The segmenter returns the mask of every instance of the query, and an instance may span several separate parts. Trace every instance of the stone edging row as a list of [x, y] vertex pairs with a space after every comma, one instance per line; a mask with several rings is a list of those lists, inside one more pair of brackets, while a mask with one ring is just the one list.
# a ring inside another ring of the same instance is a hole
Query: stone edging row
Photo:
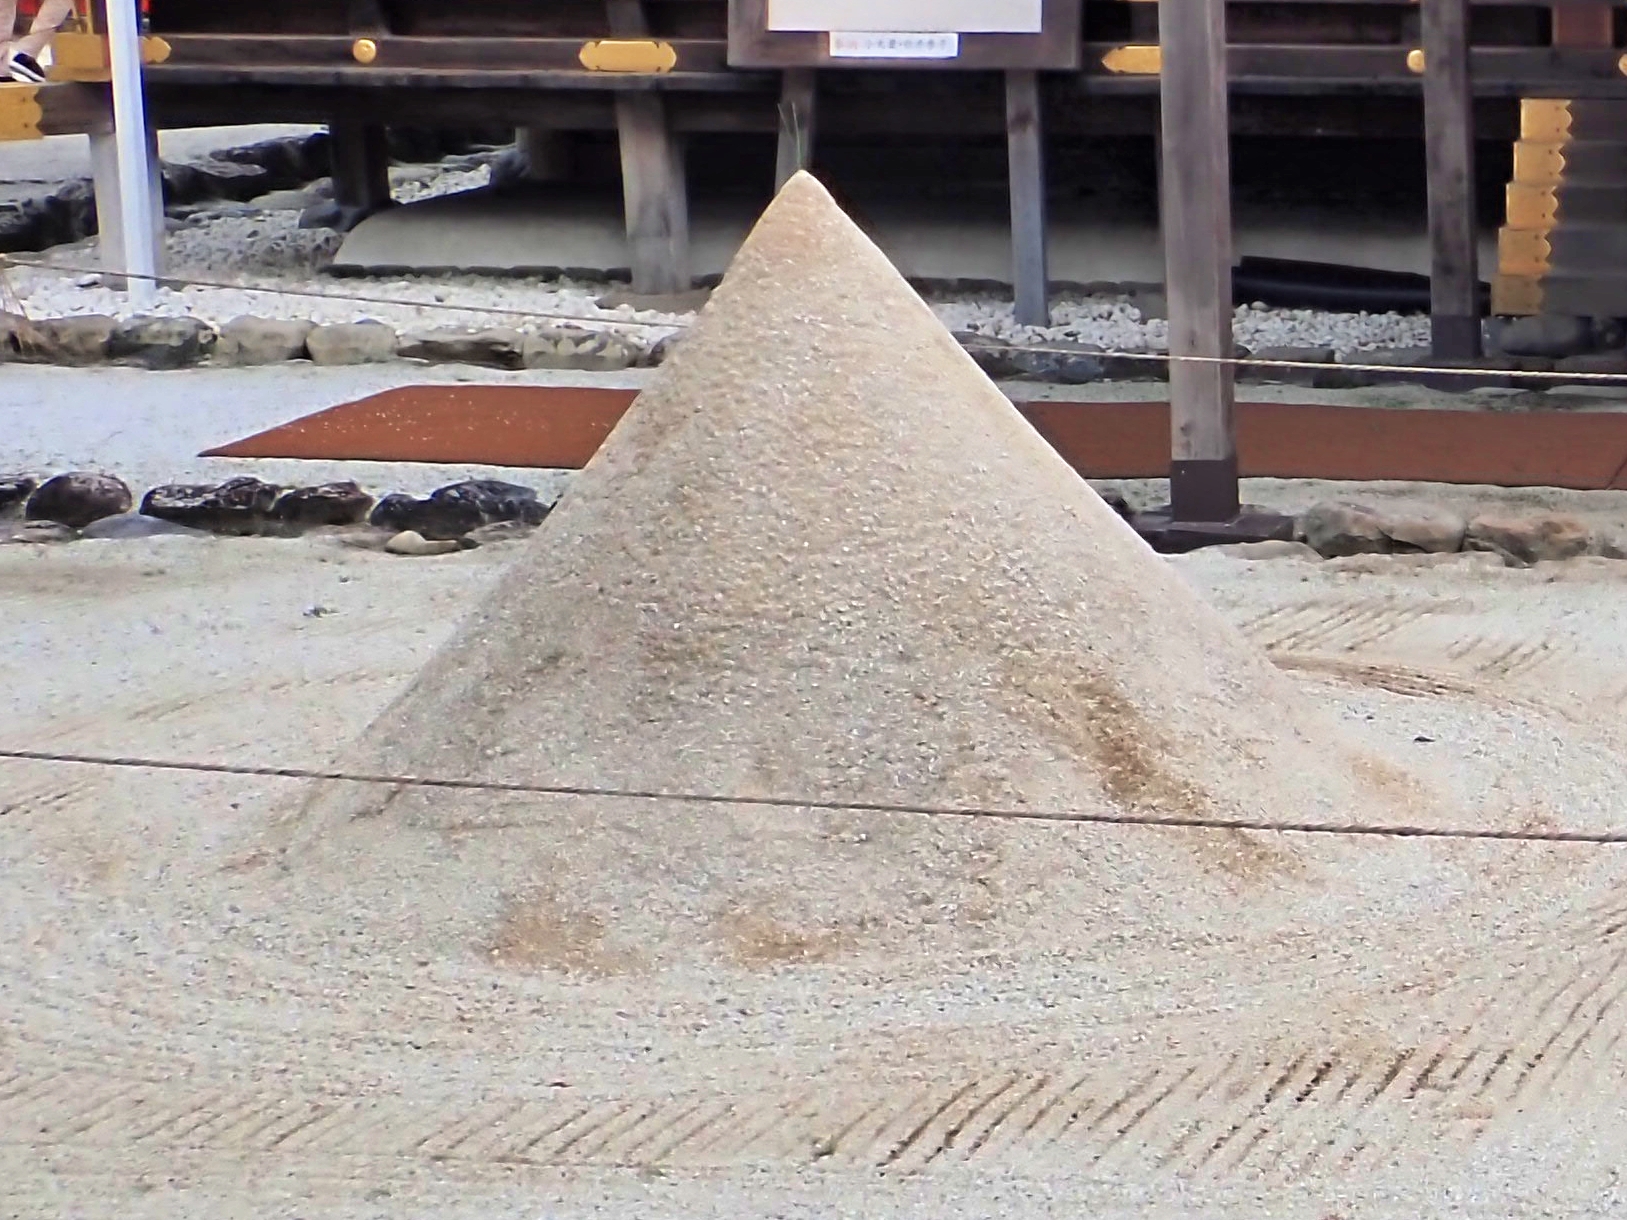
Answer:
[[[148, 490], [138, 504], [128, 484], [106, 473], [70, 472], [42, 480], [26, 475], [0, 476], [0, 515], [22, 515], [26, 523], [12, 534], [11, 541], [46, 542], [85, 537], [117, 538], [166, 533], [293, 536], [317, 529], [368, 527], [380, 546], [406, 554], [437, 554], [522, 535], [541, 523], [551, 510], [531, 487], [486, 479], [452, 483], [421, 498], [395, 493], [376, 498], [353, 481], [289, 488], [244, 475], [218, 484], [167, 484]], [[1315, 505], [1297, 517], [1294, 542], [1257, 544], [1257, 548], [1338, 558], [1374, 554], [1489, 553], [1511, 567], [1591, 556], [1627, 561], [1627, 531], [1598, 530], [1577, 516], [1555, 512], [1523, 514], [1495, 510], [1468, 516], [1446, 507], [1420, 503], [1382, 509], [1347, 501], [1327, 501]], [[1128, 511], [1121, 496], [1108, 489], [1103, 494], [1123, 515]]]
[[215, 328], [193, 317], [140, 316], [123, 321], [104, 315], [83, 315], [35, 321], [0, 313], [0, 360], [85, 368], [113, 363], [155, 370], [176, 370], [203, 365], [239, 367], [306, 361], [325, 366], [357, 365], [403, 361], [469, 365], [506, 370], [537, 369], [616, 371], [660, 362], [671, 344], [667, 340], [646, 348], [611, 333], [568, 325], [547, 325], [526, 331], [508, 328], [434, 329], [404, 334], [376, 320], [324, 325], [308, 321], [243, 317]]
[[[673, 334], [647, 345], [635, 337], [564, 323], [525, 328], [436, 328], [404, 333], [376, 320], [322, 325], [305, 320], [241, 317], [216, 328], [194, 317], [139, 316], [122, 321], [106, 315], [80, 315], [35, 321], [0, 312], [0, 360], [81, 368], [113, 364], [174, 371], [198, 366], [243, 367], [307, 361], [323, 367], [404, 362], [463, 365], [514, 371], [528, 369], [615, 371], [659, 365], [681, 337]], [[1239, 379], [1337, 390], [1406, 383], [1449, 392], [1494, 388], [1541, 390], [1567, 388], [1563, 379], [1522, 377], [1542, 361], [1526, 360], [1521, 371], [1498, 370], [1509, 360], [1486, 360], [1470, 375], [1348, 368], [1331, 350], [1291, 348], [1239, 354], [1264, 363], [1239, 369]], [[993, 379], [1082, 386], [1097, 381], [1164, 381], [1169, 376], [1165, 360], [1102, 352], [1083, 345], [1053, 343], [1027, 348], [972, 335], [958, 335], [971, 356]], [[1575, 372], [1627, 374], [1627, 354], [1612, 352], [1574, 358]], [[1427, 351], [1364, 352], [1360, 363], [1435, 366]]]
[[1627, 561], [1627, 532], [1596, 528], [1578, 516], [1555, 512], [1524, 514], [1505, 511], [1490, 511], [1468, 516], [1442, 506], [1422, 504], [1382, 509], [1347, 501], [1332, 501], [1316, 504], [1296, 519], [1296, 539], [1324, 559], [1370, 554], [1404, 554], [1474, 552], [1494, 554], [1509, 566], [1525, 567], [1539, 562], [1575, 559], [1590, 556]]
[[129, 486], [114, 475], [91, 472], [67, 472], [43, 480], [27, 475], [0, 476], [0, 515], [22, 515], [23, 521], [5, 541], [28, 543], [68, 542], [79, 538], [116, 539], [171, 534], [293, 537], [314, 531], [357, 528], [357, 545], [374, 545], [397, 554], [426, 555], [447, 553], [524, 535], [541, 523], [551, 510], [530, 487], [493, 480], [469, 480], [440, 488], [423, 498], [397, 493], [376, 498], [353, 481], [289, 488], [248, 476], [216, 484], [168, 484], [147, 490], [138, 504]]

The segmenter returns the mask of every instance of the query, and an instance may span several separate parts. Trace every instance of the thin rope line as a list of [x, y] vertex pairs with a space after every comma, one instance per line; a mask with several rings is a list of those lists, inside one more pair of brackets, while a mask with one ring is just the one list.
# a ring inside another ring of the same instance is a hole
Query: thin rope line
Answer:
[[[1111, 359], [1163, 364], [1181, 363], [1250, 368], [1329, 370], [1474, 378], [1499, 377], [1566, 382], [1627, 383], [1627, 373], [1575, 372], [1332, 361], [1312, 361], [1251, 357], [1230, 357], [1008, 343], [972, 335], [972, 341], [961, 343], [965, 350], [994, 353], [1051, 354], [1086, 359]], [[20, 259], [13, 255], [0, 253], [0, 269], [10, 265], [59, 274], [95, 274], [150, 281], [164, 287], [200, 287], [350, 303], [410, 307], [427, 310], [586, 323], [609, 327], [640, 327], [650, 329], [689, 329], [695, 324], [690, 321], [652, 322], [581, 314], [329, 292], [182, 277], [113, 272], [103, 268]]]
[[200, 287], [352, 303], [413, 307], [450, 312], [462, 312], [523, 318], [595, 323], [599, 325], [639, 327], [654, 329], [686, 329], [693, 324], [687, 321], [651, 322], [600, 315], [594, 316], [496, 306], [482, 306], [448, 302], [432, 302], [357, 294], [335, 293], [285, 287], [275, 287], [164, 275], [152, 275], [110, 271], [106, 268], [78, 266], [18, 258], [13, 254], [0, 255], [0, 268], [9, 265], [60, 274], [90, 274], [145, 281], [166, 287]]
[[125, 769], [332, 782], [346, 782], [396, 787], [737, 807], [814, 810], [1069, 824], [1341, 836], [1600, 845], [1627, 845], [1627, 831], [1510, 830], [1430, 827], [1399, 824], [1284, 822], [1239, 818], [1191, 817], [1151, 814], [1073, 812], [781, 797], [734, 796], [686, 792], [384, 774], [308, 768], [220, 763], [24, 750], [0, 750], [0, 760], [22, 761]]

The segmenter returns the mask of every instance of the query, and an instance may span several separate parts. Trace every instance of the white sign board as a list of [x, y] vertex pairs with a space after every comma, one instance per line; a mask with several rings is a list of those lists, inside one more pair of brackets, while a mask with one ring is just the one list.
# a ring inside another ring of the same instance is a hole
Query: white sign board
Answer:
[[917, 33], [934, 34], [1040, 34], [1043, 28], [1042, 19], [1043, 0], [767, 0], [767, 30], [773, 32]]

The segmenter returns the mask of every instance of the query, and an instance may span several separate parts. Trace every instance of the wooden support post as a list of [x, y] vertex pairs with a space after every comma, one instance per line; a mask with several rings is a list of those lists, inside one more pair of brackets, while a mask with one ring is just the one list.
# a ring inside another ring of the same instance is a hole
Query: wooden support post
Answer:
[[[663, 97], [657, 92], [623, 90], [616, 94], [615, 110], [621, 157], [625, 214], [633, 290], [641, 293], [686, 292], [693, 284], [690, 266], [688, 196], [683, 146], [669, 126]], [[611, 35], [623, 38], [646, 37], [650, 31], [641, 0], [606, 0]]]
[[342, 225], [347, 228], [387, 206], [391, 200], [387, 130], [383, 125], [336, 119], [330, 125], [330, 153], [333, 173], [335, 201], [343, 211]]
[[1421, 28], [1424, 57], [1423, 90], [1430, 237], [1432, 252], [1431, 295], [1432, 351], [1437, 359], [1473, 359], [1482, 352], [1474, 159], [1473, 103], [1469, 55], [1469, 0], [1422, 0]]
[[1014, 315], [1018, 325], [1049, 326], [1046, 196], [1042, 106], [1037, 74], [1032, 71], [1007, 71], [1005, 78], [1009, 184], [1013, 255]]
[[1225, 0], [1159, 0], [1161, 47], [1162, 216], [1169, 312], [1170, 388], [1172, 413], [1171, 512], [1175, 522], [1214, 523], [1234, 520], [1240, 512], [1234, 417], [1234, 368], [1216, 361], [1234, 356], [1232, 324], [1232, 252]]
[[780, 103], [776, 168], [776, 193], [796, 172], [811, 168], [817, 118], [817, 79], [813, 69], [788, 69], [783, 73]]

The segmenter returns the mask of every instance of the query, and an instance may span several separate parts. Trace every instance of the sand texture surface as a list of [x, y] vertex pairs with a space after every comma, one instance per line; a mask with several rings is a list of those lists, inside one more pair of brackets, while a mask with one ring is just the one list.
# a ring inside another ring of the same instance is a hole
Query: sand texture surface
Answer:
[[[29, 762], [0, 762], [0, 1171], [15, 1215], [436, 1217], [1053, 1215], [1303, 1217], [1617, 1215], [1627, 982], [1622, 849], [1088, 826], [840, 809], [844, 800], [1593, 830], [1622, 824], [1627, 564], [1595, 560], [1509, 571], [1476, 557], [1250, 562], [1222, 554], [1156, 559], [1034, 438], [846, 221], [805, 185], [783, 197], [683, 350], [532, 541], [419, 561], [307, 541], [165, 539], [0, 549], [0, 599], [17, 644], [5, 653], [6, 747], [805, 799], [820, 808], [448, 791]], [[886, 352], [853, 338], [889, 324]]]

